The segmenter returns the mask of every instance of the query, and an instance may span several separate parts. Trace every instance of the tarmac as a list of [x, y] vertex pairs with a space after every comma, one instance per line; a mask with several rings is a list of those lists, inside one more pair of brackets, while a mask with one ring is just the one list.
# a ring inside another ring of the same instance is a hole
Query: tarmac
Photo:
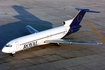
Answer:
[[61, 44], [61, 46], [59, 47], [53, 44], [51, 44], [35, 47], [22, 51], [16, 53], [13, 57], [0, 51], [0, 66], [0, 70], [105, 70], [105, 23], [105, 0], [0, 0], [0, 50], [1, 50], [6, 43], [11, 40], [16, 38], [30, 34], [28, 30], [24, 27], [26, 27], [26, 25], [30, 25], [39, 31], [41, 31], [59, 26], [63, 25], [62, 22], [73, 18], [77, 13], [79, 11], [75, 10], [76, 7], [81, 8], [87, 8], [91, 10], [99, 11], [102, 13], [86, 13], [83, 20], [82, 19], [81, 26], [82, 26], [79, 31], [68, 36], [65, 39], [76, 41], [85, 41], [96, 42], [100, 42], [104, 43], [100, 45], [96, 45], [76, 44], [71, 45], [69, 44]]

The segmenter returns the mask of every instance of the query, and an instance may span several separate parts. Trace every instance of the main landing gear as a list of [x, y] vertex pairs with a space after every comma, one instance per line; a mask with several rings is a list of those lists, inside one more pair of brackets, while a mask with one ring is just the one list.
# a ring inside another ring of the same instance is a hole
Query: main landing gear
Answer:
[[55, 43], [53, 44], [59, 47], [61, 46], [61, 43]]

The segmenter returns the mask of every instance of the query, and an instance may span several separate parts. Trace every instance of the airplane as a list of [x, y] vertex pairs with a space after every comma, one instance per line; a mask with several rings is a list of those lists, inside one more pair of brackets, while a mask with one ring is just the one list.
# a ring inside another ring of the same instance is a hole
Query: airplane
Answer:
[[101, 44], [103, 43], [90, 42], [74, 41], [66, 40], [62, 39], [70, 34], [74, 33], [78, 31], [79, 31], [80, 27], [81, 27], [80, 23], [84, 16], [86, 12], [101, 13], [98, 11], [94, 11], [87, 9], [76, 8], [74, 9], [78, 10], [78, 12], [73, 19], [64, 21], [63, 20], [63, 24], [65, 25], [54, 28], [43, 31], [40, 32], [35, 29], [29, 25], [26, 26], [26, 27], [29, 31], [31, 34], [17, 38], [12, 40], [5, 45], [2, 50], [3, 53], [10, 53], [12, 57], [16, 52], [17, 52], [22, 50], [37, 46], [42, 45], [48, 44], [50, 43], [54, 43], [60, 45], [62, 43], [77, 44]]

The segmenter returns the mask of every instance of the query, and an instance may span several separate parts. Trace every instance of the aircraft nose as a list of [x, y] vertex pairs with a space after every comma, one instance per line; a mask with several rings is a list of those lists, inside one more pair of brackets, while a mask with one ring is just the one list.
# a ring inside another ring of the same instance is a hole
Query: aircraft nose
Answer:
[[9, 53], [8, 49], [9, 50], [10, 49], [6, 48], [3, 48], [2, 51], [4, 53]]
[[5, 54], [6, 50], [5, 47], [4, 49], [3, 47], [2, 52], [4, 52]]

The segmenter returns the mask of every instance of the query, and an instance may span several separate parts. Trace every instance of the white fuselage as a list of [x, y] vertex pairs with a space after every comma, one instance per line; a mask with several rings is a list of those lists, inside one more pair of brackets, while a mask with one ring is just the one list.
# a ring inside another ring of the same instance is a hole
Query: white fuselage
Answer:
[[9, 44], [13, 45], [11, 46], [13, 47], [5, 47], [5, 45], [2, 51], [5, 53], [13, 53], [13, 54], [18, 51], [23, 50], [27, 48], [29, 48], [33, 46], [44, 45], [45, 44], [49, 44], [44, 42], [45, 40], [49, 40], [52, 39], [50, 40], [56, 39], [60, 39], [65, 36], [68, 32], [70, 28], [70, 27], [65, 25], [63, 26], [62, 26], [54, 28], [40, 32], [32, 34], [18, 38], [13, 40], [8, 43]]

